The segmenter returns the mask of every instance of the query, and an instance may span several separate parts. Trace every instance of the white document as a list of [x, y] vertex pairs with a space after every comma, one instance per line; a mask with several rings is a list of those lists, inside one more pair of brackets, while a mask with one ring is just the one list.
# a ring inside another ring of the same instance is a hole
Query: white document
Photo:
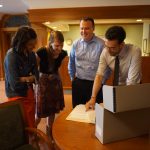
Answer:
[[85, 105], [81, 104], [79, 105], [77, 105], [67, 117], [66, 120], [76, 121], [80, 122], [91, 123], [95, 124], [95, 110], [90, 110], [86, 111]]

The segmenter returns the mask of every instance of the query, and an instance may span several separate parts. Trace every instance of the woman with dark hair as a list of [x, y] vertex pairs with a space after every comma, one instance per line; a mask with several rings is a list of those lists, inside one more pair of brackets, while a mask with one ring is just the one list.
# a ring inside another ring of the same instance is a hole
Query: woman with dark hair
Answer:
[[52, 129], [52, 125], [55, 117], [55, 113], [57, 113], [64, 108], [64, 99], [62, 83], [59, 74], [58, 70], [63, 60], [67, 55], [67, 51], [62, 50], [63, 46], [64, 40], [63, 34], [59, 31], [52, 31], [50, 37], [47, 47], [43, 47], [38, 50], [37, 52], [39, 63], [40, 76], [38, 89], [37, 96], [37, 122], [41, 120], [39, 119], [47, 117], [47, 123], [46, 130], [47, 134], [52, 141], [52, 135], [51, 133]]
[[35, 101], [34, 94], [32, 86], [32, 83], [36, 80], [38, 80], [38, 72], [36, 58], [35, 53], [32, 51], [35, 47], [37, 40], [37, 36], [35, 31], [30, 27], [24, 26], [25, 27], [20, 27], [16, 33], [12, 41], [12, 48], [9, 49], [5, 57], [4, 63], [5, 75], [5, 89], [8, 100], [21, 100], [23, 104], [26, 118], [28, 126], [33, 127], [35, 126]]

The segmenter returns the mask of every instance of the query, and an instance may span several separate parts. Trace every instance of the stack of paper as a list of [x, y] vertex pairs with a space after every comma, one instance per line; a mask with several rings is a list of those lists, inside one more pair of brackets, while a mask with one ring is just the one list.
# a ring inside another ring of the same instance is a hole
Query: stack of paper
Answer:
[[85, 105], [81, 104], [79, 105], [77, 105], [67, 117], [66, 120], [76, 121], [81, 122], [91, 123], [95, 124], [95, 110], [92, 110], [86, 111]]

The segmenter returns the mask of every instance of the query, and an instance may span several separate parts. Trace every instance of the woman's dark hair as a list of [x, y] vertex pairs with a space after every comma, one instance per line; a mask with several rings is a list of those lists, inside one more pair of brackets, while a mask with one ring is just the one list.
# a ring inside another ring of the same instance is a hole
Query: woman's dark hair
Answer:
[[12, 45], [13, 49], [19, 53], [19, 54], [23, 54], [23, 53], [25, 46], [27, 43], [28, 42], [31, 40], [33, 40], [37, 38], [37, 35], [35, 31], [30, 27], [26, 26], [22, 26], [22, 28], [21, 26], [15, 34], [12, 40]]
[[94, 19], [90, 17], [83, 17], [80, 21], [80, 22], [83, 21], [90, 21], [92, 24], [94, 30], [95, 28], [95, 26]]
[[107, 30], [105, 34], [105, 38], [109, 40], [117, 40], [119, 44], [123, 42], [126, 37], [126, 33], [124, 29], [122, 28], [124, 27], [118, 26], [113, 26], [111, 27]]
[[54, 43], [54, 41], [55, 39], [62, 43], [64, 42], [64, 37], [62, 33], [63, 32], [57, 31], [52, 31], [50, 34], [49, 42], [50, 44]]

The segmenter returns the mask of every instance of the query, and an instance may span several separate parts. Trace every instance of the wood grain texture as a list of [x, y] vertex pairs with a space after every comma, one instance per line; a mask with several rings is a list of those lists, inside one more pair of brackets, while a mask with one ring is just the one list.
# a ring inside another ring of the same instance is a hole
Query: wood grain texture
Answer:
[[142, 58], [142, 83], [150, 83], [150, 57], [145, 57], [147, 56], [143, 57]]
[[82, 17], [87, 16], [93, 17], [95, 19], [111, 19], [136, 18], [150, 18], [150, 5], [139, 5], [135, 6], [114, 6], [96, 7], [87, 7], [69, 8], [62, 8], [44, 9], [30, 9], [28, 10], [29, 14], [29, 20], [32, 22], [44, 22], [48, 21], [73, 20], [80, 20]]
[[67, 116], [71, 111], [72, 110], [68, 111], [65, 111], [60, 114], [55, 121], [53, 125], [53, 137], [57, 145], [60, 149], [61, 150], [149, 150], [150, 146], [150, 138], [147, 136], [143, 136], [126, 140], [121, 141], [103, 145], [104, 144], [101, 144], [95, 136], [95, 125], [86, 123], [82, 123], [78, 122], [70, 121], [65, 120]]
[[71, 82], [70, 77], [68, 71], [68, 67], [69, 57], [67, 56], [63, 61], [59, 70], [59, 71], [61, 78], [64, 90], [65, 89], [71, 89]]

